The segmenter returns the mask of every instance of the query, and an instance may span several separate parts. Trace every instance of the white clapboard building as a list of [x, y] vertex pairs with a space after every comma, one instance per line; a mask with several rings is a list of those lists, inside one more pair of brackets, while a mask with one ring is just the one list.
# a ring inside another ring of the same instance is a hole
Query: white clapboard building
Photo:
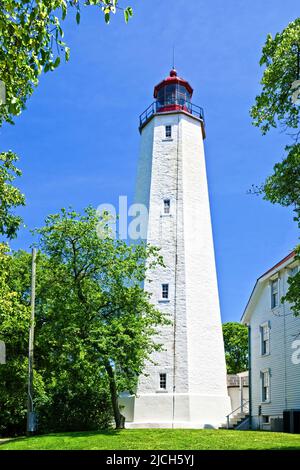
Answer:
[[288, 287], [288, 278], [296, 274], [299, 269], [299, 261], [295, 261], [295, 253], [292, 252], [264, 274], [257, 280], [241, 320], [249, 327], [250, 349], [249, 379], [250, 393], [250, 402], [249, 406], [252, 425], [252, 429], [281, 430], [283, 426], [283, 411], [300, 410], [300, 318], [293, 315], [290, 306], [287, 302], [282, 303], [281, 298], [286, 294]]
[[157, 85], [154, 90], [155, 101], [140, 117], [141, 145], [137, 179], [136, 202], [144, 205], [148, 211], [147, 242], [160, 247], [165, 265], [149, 272], [150, 282], [145, 282], [145, 289], [151, 293], [151, 302], [171, 319], [172, 325], [162, 327], [157, 340], [164, 345], [164, 350], [153, 355], [154, 363], [146, 363], [145, 372], [140, 378], [136, 397], [127, 397], [125, 410], [127, 427], [189, 427], [198, 428], [219, 426], [231, 410], [226, 383], [226, 372], [217, 283], [205, 162], [204, 144], [205, 132], [203, 110], [190, 102], [193, 91], [188, 82], [178, 76], [174, 68], [168, 77]]

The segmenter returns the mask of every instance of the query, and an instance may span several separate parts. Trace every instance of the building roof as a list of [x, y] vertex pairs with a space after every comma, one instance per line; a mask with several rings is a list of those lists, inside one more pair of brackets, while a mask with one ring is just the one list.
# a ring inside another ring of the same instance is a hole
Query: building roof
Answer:
[[295, 251], [294, 250], [268, 270], [258, 278], [251, 293], [251, 294], [241, 318], [241, 323], [247, 324], [251, 317], [252, 312], [252, 308], [266, 280], [270, 279], [273, 276], [282, 269], [292, 262], [295, 256]]

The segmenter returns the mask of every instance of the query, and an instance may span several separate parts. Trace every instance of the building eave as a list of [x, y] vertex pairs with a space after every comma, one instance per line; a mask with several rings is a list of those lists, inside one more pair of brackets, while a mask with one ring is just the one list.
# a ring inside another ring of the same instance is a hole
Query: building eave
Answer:
[[281, 270], [290, 264], [294, 260], [295, 254], [294, 250], [268, 270], [257, 279], [245, 308], [242, 316], [240, 321], [244, 324], [249, 324], [252, 314], [254, 304], [255, 306], [256, 301], [259, 296], [264, 283], [275, 275]]

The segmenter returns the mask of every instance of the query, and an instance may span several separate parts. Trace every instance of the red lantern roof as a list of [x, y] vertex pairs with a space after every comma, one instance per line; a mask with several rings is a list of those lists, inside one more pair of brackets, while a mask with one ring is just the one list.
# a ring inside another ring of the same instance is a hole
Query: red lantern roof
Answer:
[[177, 71], [173, 68], [170, 72], [169, 76], [154, 87], [154, 98], [157, 98], [158, 91], [163, 87], [167, 85], [176, 84], [178, 84], [184, 86], [190, 94], [192, 97], [193, 91], [193, 89], [187, 81], [177, 76]]

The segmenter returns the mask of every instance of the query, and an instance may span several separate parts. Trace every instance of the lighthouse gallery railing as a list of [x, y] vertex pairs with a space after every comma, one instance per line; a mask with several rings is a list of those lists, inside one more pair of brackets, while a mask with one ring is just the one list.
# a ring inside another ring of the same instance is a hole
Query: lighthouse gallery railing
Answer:
[[204, 112], [202, 108], [190, 102], [181, 100], [172, 100], [172, 102], [162, 104], [157, 101], [153, 102], [139, 117], [140, 124], [140, 128], [155, 114], [161, 112], [171, 112], [177, 110], [181, 110], [193, 115], [198, 118], [204, 122]]

